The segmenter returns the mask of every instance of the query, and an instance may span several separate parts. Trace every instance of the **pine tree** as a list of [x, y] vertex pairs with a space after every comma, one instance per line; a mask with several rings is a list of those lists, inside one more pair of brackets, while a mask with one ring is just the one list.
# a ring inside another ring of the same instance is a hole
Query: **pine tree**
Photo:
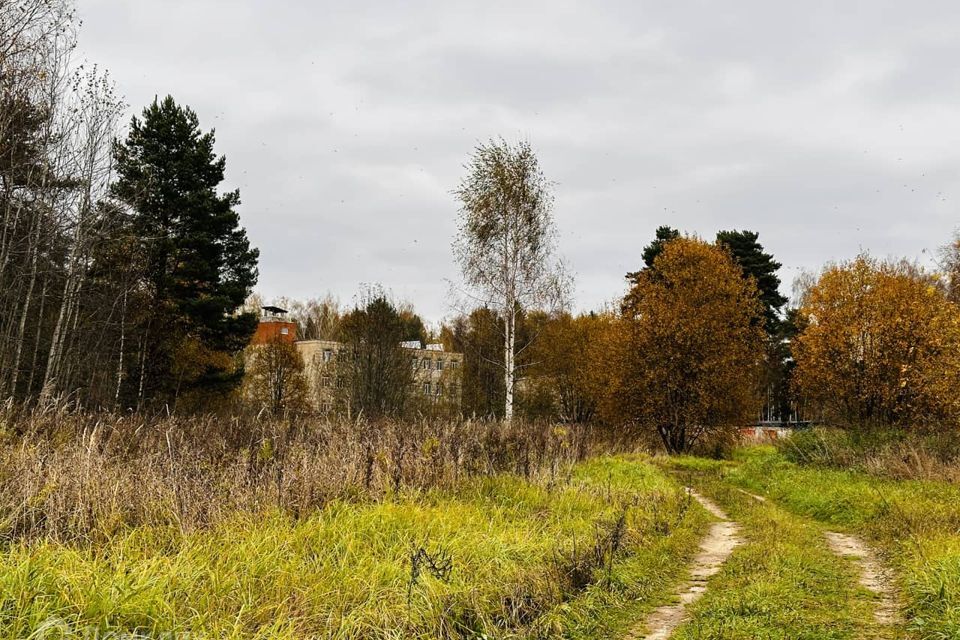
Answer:
[[791, 382], [793, 363], [790, 354], [790, 342], [793, 331], [792, 325], [781, 318], [781, 310], [788, 300], [779, 293], [780, 278], [776, 274], [782, 264], [773, 259], [772, 255], [765, 252], [759, 241], [757, 231], [719, 231], [716, 238], [717, 245], [727, 249], [745, 276], [753, 278], [759, 293], [759, 298], [764, 306], [763, 321], [768, 337], [764, 371], [764, 388], [765, 404], [762, 415], [765, 420], [790, 420], [793, 397], [791, 393]]
[[788, 300], [779, 293], [780, 280], [776, 273], [782, 265], [773, 259], [771, 254], [764, 252], [763, 247], [758, 241], [758, 233], [746, 230], [740, 231], [719, 231], [716, 240], [718, 245], [726, 247], [746, 276], [753, 277], [760, 292], [760, 298], [765, 307], [766, 328], [772, 336], [777, 332], [779, 321], [779, 311]]
[[[152, 297], [152, 308], [141, 338], [145, 347], [141, 355], [141, 399], [148, 395], [168, 396], [190, 388], [212, 388], [232, 385], [239, 380], [238, 372], [232, 370], [233, 355], [247, 345], [258, 320], [253, 313], [236, 313], [256, 283], [258, 251], [251, 247], [234, 208], [240, 203], [239, 192], [217, 193], [224, 178], [225, 158], [214, 153], [214, 132], [201, 132], [197, 115], [188, 107], [181, 107], [169, 96], [146, 107], [141, 119], [133, 117], [126, 142], [115, 143], [117, 178], [111, 193], [131, 210], [133, 232], [141, 239], [144, 262], [142, 278]], [[206, 354], [200, 366], [181, 368], [179, 379], [173, 375], [178, 351], [189, 345], [189, 352]]]
[[[660, 254], [667, 243], [682, 236], [678, 230], [667, 225], [663, 225], [658, 227], [655, 233], [655, 239], [643, 249], [642, 257], [646, 268], [652, 268], [655, 260]], [[635, 280], [632, 276], [637, 274], [628, 274], [628, 279]]]

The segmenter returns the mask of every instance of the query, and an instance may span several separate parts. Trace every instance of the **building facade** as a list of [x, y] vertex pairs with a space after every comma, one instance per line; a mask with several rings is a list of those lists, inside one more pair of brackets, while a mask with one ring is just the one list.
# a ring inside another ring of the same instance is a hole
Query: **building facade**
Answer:
[[[401, 347], [408, 354], [413, 375], [410, 393], [414, 404], [426, 410], [452, 410], [459, 411], [462, 392], [461, 382], [462, 376], [463, 354], [445, 351], [442, 345], [430, 344], [425, 347], [418, 342], [401, 343]], [[311, 397], [316, 399], [315, 410], [326, 413], [336, 409], [337, 390], [343, 387], [342, 376], [338, 376], [338, 365], [348, 355], [345, 346], [341, 342], [321, 340], [302, 340], [294, 343], [304, 362], [304, 370]]]
[[[343, 375], [338, 374], [338, 366], [348, 356], [346, 346], [341, 342], [322, 340], [297, 340], [296, 323], [286, 319], [287, 311], [278, 307], [264, 306], [256, 332], [251, 340], [251, 347], [261, 346], [277, 341], [293, 344], [304, 363], [304, 376], [308, 391], [308, 400], [314, 410], [329, 414], [337, 409], [338, 391], [344, 387]], [[425, 413], [442, 412], [458, 412], [461, 407], [463, 354], [446, 352], [441, 344], [422, 345], [418, 340], [399, 344], [409, 357], [412, 374], [410, 399], [415, 408]], [[247, 357], [255, 357], [253, 352]]]

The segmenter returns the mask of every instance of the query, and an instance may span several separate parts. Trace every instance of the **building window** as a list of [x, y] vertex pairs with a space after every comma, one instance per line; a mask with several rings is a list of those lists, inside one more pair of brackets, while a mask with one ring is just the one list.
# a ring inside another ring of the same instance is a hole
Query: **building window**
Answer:
[[419, 361], [417, 357], [412, 357], [411, 360], [412, 364], [412, 368], [415, 369], [418, 367]]
[[444, 367], [443, 366], [444, 364], [442, 359], [438, 359], [436, 362], [436, 367], [435, 367], [437, 371], [442, 371]]
[[323, 354], [323, 362], [326, 363], [331, 362], [333, 358], [333, 353], [332, 349], [324, 349]]
[[450, 364], [450, 368], [453, 369], [457, 369], [459, 365], [459, 361], [457, 360], [451, 360]]
[[431, 383], [426, 381], [423, 385], [423, 391], [424, 395], [429, 396], [431, 393]]
[[289, 328], [287, 327], [281, 327], [280, 330], [280, 334], [283, 335], [288, 335], [289, 333]]
[[425, 370], [429, 370], [431, 367], [430, 361], [428, 358], [424, 358], [422, 362], [422, 368]]
[[323, 376], [321, 380], [322, 387], [325, 388], [329, 388], [333, 386], [333, 382], [331, 377], [329, 376]]
[[437, 397], [442, 397], [444, 394], [444, 386], [442, 383], [438, 383], [436, 387], [436, 393]]

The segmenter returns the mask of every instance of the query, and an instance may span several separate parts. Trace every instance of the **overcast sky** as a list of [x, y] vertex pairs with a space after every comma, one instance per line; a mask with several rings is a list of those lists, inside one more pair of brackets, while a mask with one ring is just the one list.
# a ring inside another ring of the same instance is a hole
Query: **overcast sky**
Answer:
[[960, 12], [954, 2], [775, 2], [607, 2], [528, 1], [316, 2], [304, 0], [79, 0], [82, 55], [108, 69], [134, 113], [158, 95], [170, 94], [195, 109], [204, 128], [216, 127], [218, 152], [226, 155], [229, 187], [241, 189], [241, 219], [261, 254], [259, 291], [265, 296], [315, 297], [330, 291], [349, 304], [362, 283], [381, 283], [434, 322], [449, 314], [447, 279], [458, 278], [450, 250], [458, 206], [452, 194], [473, 146], [494, 136], [530, 140], [555, 188], [555, 213], [562, 252], [576, 275], [576, 307], [592, 309], [624, 292], [623, 274], [638, 267], [642, 248], [662, 223], [709, 238], [720, 228], [750, 228], [782, 263], [785, 294], [797, 273], [862, 251], [927, 261], [960, 222]]

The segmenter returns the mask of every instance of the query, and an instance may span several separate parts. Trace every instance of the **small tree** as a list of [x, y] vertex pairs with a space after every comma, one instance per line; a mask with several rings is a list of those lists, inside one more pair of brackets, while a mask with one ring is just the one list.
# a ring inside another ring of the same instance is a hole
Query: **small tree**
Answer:
[[560, 313], [549, 318], [545, 323], [538, 340], [530, 353], [531, 387], [551, 396], [554, 401], [554, 418], [564, 422], [585, 424], [592, 421], [608, 388], [609, 352], [605, 348], [618, 320], [611, 313], [591, 313], [572, 317], [569, 313]]
[[475, 289], [480, 302], [494, 310], [503, 318], [503, 339], [504, 419], [510, 421], [513, 415], [515, 382], [517, 377], [516, 354], [518, 313], [522, 310], [557, 306], [562, 302], [566, 286], [560, 265], [555, 256], [555, 230], [551, 213], [552, 201], [548, 183], [529, 144], [525, 141], [513, 146], [502, 140], [477, 147], [468, 166], [468, 173], [455, 192], [461, 203], [458, 236], [454, 244], [454, 252], [467, 284]]
[[741, 277], [740, 269], [724, 250], [694, 238], [679, 238], [666, 243], [651, 268], [638, 273], [623, 306], [625, 332], [616, 409], [622, 422], [631, 422], [658, 435], [669, 453], [683, 452], [710, 437], [730, 436], [740, 424], [753, 418], [758, 403], [757, 384], [764, 351], [764, 335], [759, 320], [763, 312], [754, 283]]
[[462, 389], [461, 409], [465, 415], [489, 418], [502, 416], [504, 405], [503, 346], [503, 323], [501, 318], [489, 308], [476, 308], [470, 314], [456, 317], [449, 326], [441, 330], [441, 336], [447, 349], [463, 354]]
[[340, 405], [347, 407], [353, 415], [365, 415], [369, 417], [398, 416], [403, 414], [410, 395], [413, 377], [410, 354], [400, 344], [406, 337], [407, 324], [396, 307], [383, 292], [372, 290], [367, 293], [363, 302], [342, 318], [340, 329], [344, 350], [340, 353], [341, 360], [336, 366]]
[[247, 347], [247, 373], [245, 380], [247, 391], [245, 395], [259, 407], [264, 408], [276, 415], [289, 411], [301, 411], [307, 407], [307, 385], [304, 373], [304, 363], [295, 345], [289, 341], [276, 337], [265, 344]]
[[863, 255], [854, 260], [827, 268], [809, 291], [801, 311], [805, 325], [795, 345], [796, 370], [795, 381], [802, 396], [819, 408], [825, 418], [841, 425], [861, 428], [956, 424], [960, 416], [960, 313], [944, 292], [936, 277], [906, 262], [880, 262]]

